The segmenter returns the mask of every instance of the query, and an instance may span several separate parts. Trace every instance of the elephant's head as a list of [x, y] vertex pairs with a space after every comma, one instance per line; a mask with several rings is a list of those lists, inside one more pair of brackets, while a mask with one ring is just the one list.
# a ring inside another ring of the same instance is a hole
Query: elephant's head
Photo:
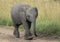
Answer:
[[33, 8], [29, 8], [27, 11], [27, 15], [26, 15], [28, 20], [32, 22], [32, 26], [34, 29], [33, 28], [34, 31], [34, 35], [36, 31], [36, 26], [35, 28], [36, 24], [36, 19], [38, 15], [38, 9], [35, 7], [31, 7]]

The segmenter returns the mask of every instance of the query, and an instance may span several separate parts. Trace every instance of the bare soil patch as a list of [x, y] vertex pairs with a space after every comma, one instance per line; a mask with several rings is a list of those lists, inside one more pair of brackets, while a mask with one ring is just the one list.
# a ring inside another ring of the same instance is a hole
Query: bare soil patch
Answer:
[[42, 38], [38, 38], [38, 37], [32, 40], [25, 40], [24, 37], [24, 31], [20, 31], [20, 38], [15, 38], [13, 34], [13, 28], [12, 30], [13, 27], [4, 26], [2, 27], [1, 25], [0, 30], [0, 42], [60, 42], [60, 40], [54, 39], [51, 38], [51, 39]]

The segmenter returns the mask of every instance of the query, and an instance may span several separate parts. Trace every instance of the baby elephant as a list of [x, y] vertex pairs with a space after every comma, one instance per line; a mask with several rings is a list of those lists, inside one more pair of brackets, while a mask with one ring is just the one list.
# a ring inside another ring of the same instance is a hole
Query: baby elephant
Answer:
[[26, 4], [16, 4], [18, 5], [14, 5], [11, 10], [11, 17], [13, 22], [14, 28], [15, 26], [14, 30], [13, 34], [14, 34], [16, 38], [19, 38], [19, 33], [18, 29], [20, 25], [23, 25], [25, 29], [25, 34], [24, 38], [27, 40], [33, 39], [33, 37], [31, 31], [30, 32], [31, 25], [32, 23], [33, 33], [36, 37], [37, 36], [36, 31], [36, 19], [38, 15], [38, 9], [36, 7], [32, 7]]

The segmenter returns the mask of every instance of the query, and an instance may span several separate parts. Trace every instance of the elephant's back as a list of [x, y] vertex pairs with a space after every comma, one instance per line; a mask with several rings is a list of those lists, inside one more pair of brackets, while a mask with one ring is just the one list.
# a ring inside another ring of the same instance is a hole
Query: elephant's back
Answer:
[[27, 10], [30, 6], [26, 4], [17, 4], [13, 6], [11, 10], [13, 13], [13, 11], [17, 12], [22, 9], [25, 10]]

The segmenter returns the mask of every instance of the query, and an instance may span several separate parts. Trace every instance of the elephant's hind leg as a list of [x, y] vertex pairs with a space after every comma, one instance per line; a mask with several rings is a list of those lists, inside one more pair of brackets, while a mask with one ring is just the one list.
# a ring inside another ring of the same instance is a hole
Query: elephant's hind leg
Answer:
[[13, 35], [14, 34], [16, 38], [19, 38], [19, 33], [18, 29], [19, 25], [15, 24], [14, 25], [15, 28], [14, 29]]

